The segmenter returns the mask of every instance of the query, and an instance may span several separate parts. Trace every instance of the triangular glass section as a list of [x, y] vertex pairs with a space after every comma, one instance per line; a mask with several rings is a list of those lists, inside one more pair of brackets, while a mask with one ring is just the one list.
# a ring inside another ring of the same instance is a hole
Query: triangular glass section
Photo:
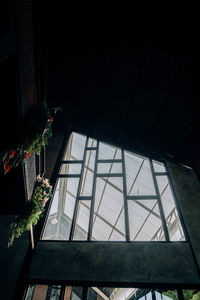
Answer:
[[155, 161], [150, 158], [139, 155], [99, 141], [81, 134], [73, 132], [70, 136], [66, 150], [61, 162], [56, 186], [44, 232], [43, 239], [63, 240], [98, 241], [174, 241], [185, 240], [184, 232], [175, 203], [174, 194], [171, 188], [170, 180], [164, 162]]

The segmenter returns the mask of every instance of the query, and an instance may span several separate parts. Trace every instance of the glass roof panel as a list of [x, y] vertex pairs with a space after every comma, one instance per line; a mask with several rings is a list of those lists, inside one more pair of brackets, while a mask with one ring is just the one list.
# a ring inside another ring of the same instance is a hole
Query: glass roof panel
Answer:
[[125, 241], [126, 239], [125, 233], [124, 235], [123, 235], [117, 231], [115, 230], [113, 230], [109, 239], [111, 241]]
[[94, 150], [87, 150], [86, 153], [85, 167], [90, 170], [93, 171], [94, 171], [95, 161], [96, 151]]
[[83, 158], [84, 151], [85, 147], [86, 140], [86, 136], [84, 136], [80, 134], [73, 132], [70, 137], [64, 157], [64, 160], [82, 160]]
[[[124, 214], [123, 207], [124, 205], [123, 194], [117, 190], [112, 186], [102, 180], [102, 178], [97, 178], [96, 191], [95, 204], [94, 208], [93, 229], [93, 237], [97, 238], [96, 237], [97, 233], [101, 236], [101, 240], [108, 240], [112, 237], [113, 241], [114, 235], [112, 236], [113, 231], [114, 230], [120, 234], [121, 236], [120, 240], [124, 240], [123, 236], [125, 236]], [[103, 233], [105, 227], [109, 227], [107, 226], [112, 226], [112, 230], [109, 235]], [[122, 181], [122, 178], [119, 179]], [[116, 234], [115, 237], [116, 239]]]
[[119, 213], [123, 207], [124, 202], [123, 198], [123, 194], [111, 186], [109, 185], [107, 185], [101, 198], [101, 203], [99, 203], [98, 210], [96, 210], [96, 205], [94, 212], [99, 214], [103, 216], [107, 221], [113, 225], [114, 225], [119, 215]]
[[110, 145], [108, 145], [104, 143], [100, 142], [99, 145], [99, 154], [98, 159], [121, 159], [121, 149], [114, 147]]
[[166, 172], [166, 169], [163, 163], [156, 161], [153, 160], [153, 165], [155, 173], [156, 172]]
[[59, 174], [79, 174], [81, 173], [81, 169], [82, 165], [80, 164], [62, 164], [61, 167]]
[[171, 190], [167, 176], [156, 176], [157, 181], [161, 198], [161, 200], [164, 212], [169, 233], [170, 240], [173, 241], [185, 240], [184, 234], [182, 228], [176, 207], [173, 195], [172, 194]]
[[[57, 212], [58, 206], [59, 192], [59, 188], [58, 189], [57, 188], [54, 194], [53, 199], [51, 206], [51, 208], [49, 214], [50, 215], [51, 215]], [[59, 187], [59, 184], [58, 186]]]
[[122, 173], [122, 164], [120, 163], [98, 163], [97, 172], [98, 173], [100, 174], [105, 173]]
[[96, 147], [97, 145], [97, 141], [95, 139], [89, 138], [88, 141], [88, 145], [86, 146], [91, 147]]
[[157, 205], [157, 201], [155, 200], [128, 200], [129, 221], [130, 233], [130, 239], [132, 240], [143, 241], [151, 241], [153, 237], [156, 232], [162, 225], [161, 221], [160, 216], [156, 211], [155, 213], [155, 209]]
[[156, 195], [155, 191], [152, 176], [149, 162], [147, 159], [143, 159], [139, 157], [129, 153], [125, 152], [125, 162], [126, 174], [127, 190], [127, 194], [130, 195]]
[[112, 227], [99, 217], [96, 216], [96, 213], [94, 216], [94, 220], [92, 234], [92, 238], [93, 240], [106, 241], [108, 240], [110, 235], [112, 231]]
[[76, 222], [75, 231], [74, 235], [73, 240], [87, 240], [88, 228], [89, 224], [90, 212], [91, 201], [87, 200], [88, 201], [79, 201], [77, 217]]
[[85, 168], [84, 167], [83, 179], [81, 187], [81, 190], [80, 195], [83, 196], [90, 196], [92, 195], [93, 181], [94, 173]]

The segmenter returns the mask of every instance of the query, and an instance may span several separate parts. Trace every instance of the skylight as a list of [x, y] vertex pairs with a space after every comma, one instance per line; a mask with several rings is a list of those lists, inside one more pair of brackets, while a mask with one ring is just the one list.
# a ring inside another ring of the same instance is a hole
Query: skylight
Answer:
[[174, 196], [167, 170], [163, 163], [118, 148], [73, 132], [70, 137], [60, 168], [52, 202], [43, 236], [43, 239], [54, 240], [78, 240], [109, 241], [181, 241], [185, 239], [179, 216], [176, 208]]

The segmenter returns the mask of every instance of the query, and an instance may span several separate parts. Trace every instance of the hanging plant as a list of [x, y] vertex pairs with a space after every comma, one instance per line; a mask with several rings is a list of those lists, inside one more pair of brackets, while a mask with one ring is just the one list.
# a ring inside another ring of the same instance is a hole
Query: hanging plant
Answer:
[[33, 191], [30, 204], [28, 208], [28, 211], [26, 215], [17, 217], [14, 222], [12, 222], [9, 229], [8, 246], [9, 247], [13, 245], [14, 239], [20, 237], [24, 231], [29, 231], [31, 225], [36, 225], [45, 210], [45, 206], [47, 201], [48, 201], [52, 194], [52, 187], [49, 183], [48, 179], [44, 178], [42, 178], [38, 175], [36, 179], [35, 185]]
[[51, 109], [48, 108], [46, 103], [42, 102], [34, 107], [27, 115], [24, 120], [22, 124], [23, 129], [21, 135], [19, 139], [21, 141], [16, 144], [12, 146], [0, 153], [0, 166], [3, 166], [5, 176], [12, 168], [16, 168], [19, 164], [24, 165], [26, 161], [33, 152], [39, 155], [42, 148], [48, 144], [48, 140], [52, 137], [52, 126], [54, 119], [53, 115], [59, 110], [61, 110], [59, 107]]

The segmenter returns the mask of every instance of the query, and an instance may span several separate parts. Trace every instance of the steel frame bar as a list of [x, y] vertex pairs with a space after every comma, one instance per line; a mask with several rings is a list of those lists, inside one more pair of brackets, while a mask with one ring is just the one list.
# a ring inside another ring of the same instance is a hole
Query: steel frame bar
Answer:
[[88, 237], [87, 239], [88, 241], [91, 240], [92, 236], [93, 223], [94, 209], [95, 201], [96, 185], [97, 169], [97, 163], [99, 148], [99, 141], [97, 141], [97, 148], [95, 158], [95, 163], [93, 177], [92, 195], [92, 196], [90, 212], [89, 226], [88, 231]]
[[123, 189], [124, 205], [124, 210], [125, 222], [126, 238], [126, 242], [128, 242], [130, 241], [130, 237], [129, 222], [128, 208], [127, 197], [127, 191], [126, 180], [126, 176], [125, 163], [124, 150], [122, 150], [122, 164], [123, 180]]
[[87, 148], [88, 141], [88, 137], [87, 136], [86, 142], [86, 146], [84, 150], [83, 158], [83, 162], [82, 164], [80, 178], [78, 188], [76, 199], [74, 210], [72, 221], [70, 233], [69, 240], [73, 240], [73, 239], [75, 228], [77, 216], [79, 203], [78, 198], [80, 195], [82, 185], [84, 170], [86, 158]]
[[101, 160], [97, 160], [97, 163], [122, 163], [122, 159], [99, 159]]
[[58, 174], [58, 176], [56, 177], [61, 178], [79, 178], [82, 176], [79, 174]]
[[100, 173], [102, 174], [98, 173], [100, 174], [96, 174], [96, 177], [107, 177], [105, 178], [110, 177], [122, 177], [123, 176], [122, 173]]
[[149, 159], [150, 166], [153, 180], [155, 190], [158, 198], [157, 198], [160, 214], [163, 228], [165, 236], [166, 241], [169, 242], [169, 235], [167, 226], [165, 221], [165, 217], [163, 209], [161, 200], [159, 191], [157, 182], [156, 177], [154, 171], [152, 160], [153, 159]]

